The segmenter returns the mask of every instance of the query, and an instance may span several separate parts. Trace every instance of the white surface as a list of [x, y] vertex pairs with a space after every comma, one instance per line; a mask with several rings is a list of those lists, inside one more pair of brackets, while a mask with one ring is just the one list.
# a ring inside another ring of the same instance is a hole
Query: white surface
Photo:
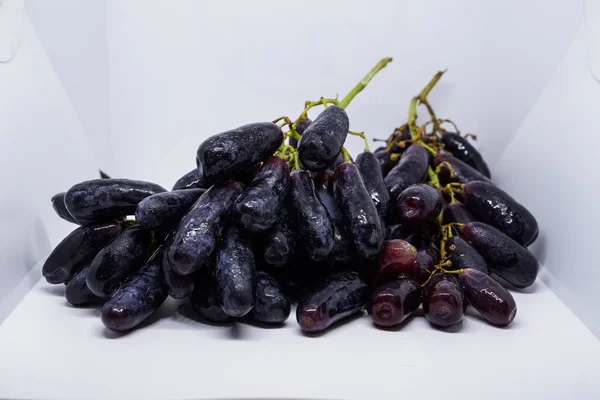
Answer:
[[51, 286], [41, 280], [0, 327], [0, 398], [71, 399], [98, 398], [124, 399], [257, 398], [369, 399], [464, 399], [597, 400], [600, 396], [600, 343], [542, 282], [537, 282], [532, 293], [515, 293], [519, 313], [509, 329], [493, 328], [472, 315], [465, 319], [460, 330], [451, 332], [434, 329], [421, 317], [416, 317], [397, 331], [383, 331], [371, 327], [368, 317], [364, 316], [316, 338], [302, 336], [292, 315], [283, 329], [262, 329], [243, 324], [226, 327], [204, 325], [168, 308], [161, 309], [153, 324], [124, 336], [113, 334], [102, 326], [97, 310], [69, 308], [61, 295], [64, 286]]
[[24, 0], [0, 0], [0, 63], [4, 63], [8, 62], [14, 57], [18, 50], [21, 38], [24, 12]]

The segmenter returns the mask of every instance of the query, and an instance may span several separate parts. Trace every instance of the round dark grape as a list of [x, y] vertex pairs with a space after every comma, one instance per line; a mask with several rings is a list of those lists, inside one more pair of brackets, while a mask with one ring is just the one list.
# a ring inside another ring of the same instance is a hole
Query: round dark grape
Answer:
[[398, 216], [402, 223], [417, 227], [421, 227], [435, 220], [440, 214], [442, 210], [442, 196], [439, 190], [428, 184], [416, 184], [409, 187], [402, 192], [398, 198], [396, 204]]
[[461, 288], [457, 280], [453, 276], [446, 274], [435, 274], [426, 285], [423, 291], [423, 308], [426, 319], [434, 325], [442, 327], [449, 327], [461, 321], [463, 317], [464, 310], [466, 305]]
[[421, 286], [414, 279], [403, 278], [388, 282], [378, 287], [373, 293], [367, 305], [367, 311], [374, 324], [385, 327], [389, 327], [397, 325], [403, 321], [421, 305]]

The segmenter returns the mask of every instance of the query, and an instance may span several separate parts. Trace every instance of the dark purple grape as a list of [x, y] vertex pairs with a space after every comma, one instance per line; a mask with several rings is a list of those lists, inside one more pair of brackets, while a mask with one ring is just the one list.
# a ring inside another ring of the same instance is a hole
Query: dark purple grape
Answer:
[[120, 234], [97, 254], [91, 263], [87, 277], [87, 285], [92, 292], [97, 296], [103, 298], [111, 296], [122, 282], [130, 275], [142, 266], [148, 260], [150, 253], [151, 238], [151, 233], [137, 226], [133, 226], [125, 230]]
[[491, 324], [504, 327], [510, 325], [514, 319], [517, 311], [516, 303], [512, 295], [499, 283], [491, 277], [480, 271], [468, 268], [463, 270], [458, 276], [458, 279], [463, 288], [465, 297], [472, 306]]
[[70, 214], [67, 209], [64, 201], [66, 192], [62, 192], [52, 196], [51, 200], [53, 208], [58, 216], [63, 219], [69, 222], [81, 225], [83, 222], [79, 221]]
[[161, 266], [161, 254], [162, 250], [160, 247], [151, 257], [149, 261], [125, 282], [119, 288], [108, 301], [104, 304], [101, 314], [101, 319], [104, 325], [108, 328], [115, 331], [124, 331], [133, 329], [149, 317], [160, 307], [167, 297], [167, 291]]
[[312, 179], [309, 172], [300, 170], [296, 170], [291, 173], [291, 202], [297, 230], [298, 240], [302, 245], [309, 258], [316, 261], [322, 261], [326, 259], [332, 251], [334, 243], [332, 225], [325, 208], [318, 198]]
[[210, 321], [221, 323], [230, 321], [232, 318], [223, 311], [222, 300], [219, 295], [212, 272], [201, 274], [190, 297], [190, 302], [194, 310], [203, 317]]
[[368, 267], [369, 282], [373, 285], [378, 285], [382, 283], [402, 277], [417, 279], [420, 274], [420, 269], [416, 269], [415, 263], [417, 259], [417, 250], [413, 245], [403, 240], [398, 239], [385, 241], [376, 259], [371, 262]]
[[225, 233], [217, 251], [215, 266], [215, 277], [217, 284], [217, 290], [223, 301], [223, 309], [225, 313], [233, 317], [242, 317], [250, 312], [255, 303], [254, 292], [256, 276], [256, 271], [254, 255], [249, 241], [241, 235], [239, 229], [235, 226], [230, 226]]
[[[334, 172], [339, 165], [345, 162], [346, 162], [344, 157], [343, 153], [340, 153], [337, 157], [333, 163], [328, 169], [329, 171]], [[354, 162], [354, 161], [350, 155], [350, 162]]]
[[[194, 289], [197, 274], [195, 273], [184, 275], [178, 273], [169, 262], [165, 254], [163, 253], [162, 267], [168, 294], [171, 297], [175, 299], [182, 299], [190, 295]], [[166, 243], [170, 243], [168, 240]]]
[[300, 161], [309, 171], [321, 171], [326, 169], [333, 164], [340, 153], [347, 136], [349, 125], [349, 120], [347, 114], [342, 108], [335, 106], [330, 106], [321, 112], [315, 120], [306, 130], [303, 134], [298, 144], [298, 153]]
[[[478, 171], [460, 160], [448, 154], [438, 154], [434, 160], [434, 164], [436, 167], [445, 162], [444, 166], [441, 168], [439, 176], [441, 182], [443, 185], [453, 182], [465, 183], [476, 180], [481, 181], [489, 181], [489, 179]], [[451, 166], [454, 176], [451, 176], [450, 170], [447, 164]]]
[[448, 204], [446, 208], [443, 213], [443, 224], [460, 223], [464, 224], [477, 221], [477, 220], [469, 210], [468, 207], [463, 204], [458, 202]]
[[364, 152], [359, 154], [356, 160], [356, 164], [362, 176], [364, 185], [367, 190], [381, 217], [387, 216], [389, 208], [390, 196], [385, 184], [383, 175], [380, 168], [379, 169], [377, 159], [373, 153], [369, 152]]
[[250, 124], [212, 136], [204, 141], [197, 150], [197, 165], [200, 174], [204, 176], [207, 182], [212, 183], [223, 182], [237, 177], [243, 172], [269, 157], [279, 148], [283, 141], [283, 133], [277, 125], [270, 122]]
[[172, 189], [173, 191], [177, 190], [194, 189], [207, 189], [211, 186], [206, 180], [203, 175], [199, 174], [198, 168], [195, 168], [181, 177], [174, 185]]
[[70, 214], [76, 219], [82, 221], [92, 221], [110, 218], [116, 218], [134, 214], [136, 208], [139, 202], [145, 198], [157, 193], [165, 192], [167, 190], [153, 183], [126, 179], [96, 179], [76, 184], [67, 191], [65, 197], [65, 204]]
[[92, 223], [79, 227], [73, 231], [55, 247], [44, 264], [42, 270], [43, 275], [49, 283], [53, 284], [64, 283], [72, 276], [75, 267], [85, 260], [90, 260], [101, 250], [103, 246], [120, 233], [122, 229], [120, 224], [114, 220], [107, 222], [102, 222]]
[[[299, 121], [297, 126], [296, 128], [296, 132], [301, 136], [312, 122], [310, 119], [304, 119], [300, 121]], [[291, 137], [289, 139], [289, 143], [293, 148], [297, 148], [298, 142], [297, 138]]]
[[472, 268], [480, 271], [486, 274], [489, 274], [487, 263], [484, 258], [479, 252], [463, 239], [459, 236], [453, 236], [447, 241], [446, 246], [447, 250], [450, 255], [450, 260], [452, 263], [451, 269], [457, 269]]
[[380, 147], [374, 151], [374, 155], [378, 162], [384, 179], [394, 166], [398, 163], [399, 159], [392, 159], [391, 154], [385, 147]]
[[442, 196], [440, 191], [436, 188], [427, 184], [416, 184], [408, 187], [398, 196], [396, 203], [396, 208], [398, 216], [402, 223], [414, 227], [423, 227], [432, 222], [439, 216], [442, 210]]
[[303, 331], [313, 333], [322, 332], [336, 322], [346, 318], [360, 311], [366, 304], [368, 293], [368, 286], [357, 273], [346, 271], [330, 275], [307, 289], [296, 310], [296, 318], [298, 323]]
[[185, 190], [176, 190], [168, 192], [160, 193], [150, 196], [141, 201], [136, 208], [135, 215], [137, 223], [143, 228], [149, 230], [159, 230], [169, 231], [177, 224], [206, 190], [204, 189], [189, 189]]
[[425, 176], [429, 167], [430, 158], [430, 154], [426, 149], [419, 145], [413, 145], [406, 150], [398, 163], [387, 175], [384, 181], [390, 194], [390, 197], [394, 203], [398, 196], [407, 188], [412, 185], [420, 182]]
[[264, 253], [263, 257], [266, 262], [271, 265], [280, 267], [286, 264], [291, 260], [295, 253], [296, 247], [296, 235], [293, 222], [289, 209], [289, 204], [286, 204], [283, 208], [278, 220], [272, 228], [267, 231], [264, 241]]
[[249, 185], [254, 179], [257, 175], [261, 168], [262, 164], [263, 163], [259, 163], [242, 172], [236, 176], [235, 180], [241, 183], [245, 186]]
[[407, 278], [401, 278], [386, 283], [376, 288], [367, 304], [367, 311], [374, 324], [385, 327], [391, 327], [400, 324], [411, 314], [418, 309], [421, 303], [421, 286], [415, 280]]
[[537, 238], [539, 230], [537, 222], [533, 215], [522, 205], [501, 189], [489, 182], [477, 181], [466, 183], [462, 191], [463, 201], [474, 213], [482, 221], [492, 225], [500, 230], [522, 245], [527, 246], [531, 244]]
[[422, 248], [427, 247], [433, 244], [432, 233], [439, 229], [433, 224], [424, 227], [420, 229], [413, 229], [413, 231], [405, 240], [412, 244], [414, 246], [418, 248]]
[[235, 213], [240, 224], [247, 230], [255, 232], [263, 231], [268, 229], [277, 221], [286, 200], [290, 184], [290, 177], [289, 168], [286, 162], [281, 158], [277, 156], [272, 156], [265, 161], [257, 175], [236, 200], [234, 206]]
[[427, 246], [422, 248], [418, 249], [416, 257], [415, 266], [415, 278], [420, 285], [424, 284], [428, 279], [435, 268], [435, 265], [439, 262], [440, 258], [440, 254], [435, 248]]
[[452, 154], [456, 158], [469, 165], [480, 172], [488, 178], [492, 177], [491, 176], [488, 166], [481, 155], [467, 140], [456, 133], [449, 132], [445, 132], [441, 137], [444, 148]]
[[407, 226], [400, 224], [395, 225], [387, 226], [386, 229], [386, 236], [385, 240], [389, 240], [400, 239], [405, 240], [413, 234], [414, 230]]
[[452, 275], [438, 273], [434, 275], [424, 287], [422, 300], [424, 313], [427, 320], [433, 324], [442, 327], [449, 327], [461, 321], [463, 317], [464, 310], [466, 305], [463, 292], [457, 280]]
[[167, 249], [166, 256], [169, 263], [175, 272], [181, 275], [192, 274], [206, 262], [216, 246], [229, 219], [234, 201], [242, 191], [242, 185], [235, 181], [230, 181], [224, 184], [214, 186], [207, 190], [197, 201], [181, 221], [176, 229], [172, 245]]
[[73, 306], [78, 307], [86, 306], [100, 303], [102, 299], [95, 295], [89, 288], [86, 283], [86, 279], [90, 270], [90, 266], [87, 262], [69, 281], [66, 286], [65, 293], [66, 300]]
[[355, 164], [345, 163], [337, 167], [334, 176], [334, 196], [343, 217], [348, 237], [353, 245], [358, 256], [365, 259], [374, 257], [378, 253], [382, 246], [385, 235], [384, 229], [381, 225], [380, 217], [362, 180], [359, 170]]
[[270, 275], [265, 272], [257, 272], [255, 292], [255, 303], [250, 316], [256, 321], [268, 324], [283, 324], [289, 316], [291, 309], [290, 300], [283, 292], [278, 282]]
[[539, 265], [534, 255], [527, 249], [497, 229], [484, 223], [478, 222], [472, 222], [465, 225], [462, 230], [461, 235], [467, 241], [486, 259], [491, 276], [498, 276], [515, 287], [520, 288], [524, 288], [533, 284], [537, 276]]

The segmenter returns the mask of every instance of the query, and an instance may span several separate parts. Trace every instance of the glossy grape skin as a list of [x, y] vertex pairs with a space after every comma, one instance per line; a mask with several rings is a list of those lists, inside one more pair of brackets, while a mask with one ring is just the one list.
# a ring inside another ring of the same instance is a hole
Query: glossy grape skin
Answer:
[[466, 307], [464, 296], [462, 289], [454, 276], [447, 274], [438, 273], [434, 275], [424, 287], [422, 301], [424, 313], [427, 320], [434, 325], [441, 327], [449, 327], [461, 321]]
[[466, 241], [459, 236], [454, 236], [448, 239], [446, 246], [447, 251], [450, 255], [450, 260], [452, 263], [451, 269], [455, 269], [472, 268], [480, 271], [486, 274], [489, 274], [487, 263], [482, 255]]
[[512, 295], [499, 283], [491, 277], [480, 271], [473, 269], [465, 269], [458, 275], [458, 279], [463, 288], [465, 297], [468, 301], [490, 324], [503, 327], [510, 325], [516, 316], [517, 309], [515, 301]]
[[243, 172], [269, 157], [279, 148], [283, 141], [283, 133], [277, 125], [270, 122], [263, 122], [250, 124], [212, 136], [204, 141], [197, 150], [197, 164], [199, 173], [205, 177], [206, 181], [212, 184], [233, 179]]
[[[173, 267], [164, 253], [163, 254], [162, 268], [163, 272], [168, 295], [175, 299], [182, 299], [191, 294], [194, 289], [197, 274], [195, 273], [184, 275], [178, 273]], [[166, 243], [171, 243], [167, 241]]]
[[358, 256], [364, 259], [372, 258], [378, 253], [382, 246], [385, 235], [385, 231], [381, 224], [380, 217], [363, 182], [357, 165], [349, 163], [344, 163], [337, 168], [334, 174], [334, 197], [343, 217], [347, 234]]
[[126, 229], [96, 255], [90, 265], [89, 271], [87, 275], [87, 285], [91, 291], [98, 297], [105, 298], [110, 296], [126, 278], [142, 266], [148, 259], [150, 255], [151, 236], [150, 232], [142, 229], [138, 226], [134, 226]]
[[256, 276], [256, 269], [254, 255], [248, 239], [244, 237], [236, 226], [230, 225], [227, 229], [222, 239], [216, 254], [215, 270], [215, 276], [218, 292], [223, 302], [223, 309], [225, 313], [233, 317], [242, 317], [250, 312], [255, 303], [254, 292]]
[[175, 272], [181, 275], [192, 274], [204, 264], [215, 249], [225, 227], [230, 218], [234, 202], [242, 190], [242, 185], [234, 180], [223, 184], [213, 186], [202, 195], [183, 218], [176, 229], [172, 245], [168, 247], [166, 255], [168, 262]]
[[310, 259], [317, 261], [322, 261], [326, 259], [332, 251], [334, 243], [332, 225], [325, 208], [320, 201], [318, 197], [311, 177], [309, 172], [300, 170], [296, 170], [291, 173], [291, 203], [297, 231], [297, 239]]
[[[300, 121], [299, 121], [297, 126], [296, 128], [296, 132], [301, 136], [312, 122], [310, 119], [304, 119]], [[290, 137], [289, 139], [289, 143], [293, 148], [297, 148], [298, 144], [298, 140], [294, 137]]]
[[420, 269], [416, 269], [417, 253], [417, 249], [412, 245], [406, 241], [398, 239], [385, 241], [376, 259], [369, 263], [369, 282], [376, 286], [382, 283], [401, 277], [405, 277], [417, 279], [420, 274]]
[[108, 301], [104, 304], [101, 314], [101, 319], [104, 325], [108, 328], [115, 331], [126, 331], [134, 328], [140, 324], [149, 317], [160, 307], [167, 297], [167, 291], [161, 266], [162, 262], [162, 254], [163, 249], [159, 248], [151, 257], [148, 262], [126, 281], [119, 288]]
[[446, 132], [442, 134], [441, 139], [445, 149], [451, 153], [454, 157], [469, 165], [480, 172], [488, 178], [491, 178], [491, 174], [487, 165], [480, 153], [464, 138], [456, 133], [450, 132]]
[[283, 324], [289, 316], [291, 309], [290, 300], [283, 292], [279, 284], [274, 277], [263, 271], [257, 273], [255, 292], [255, 303], [250, 315], [256, 321], [268, 324]]
[[425, 176], [429, 167], [430, 155], [426, 149], [419, 145], [413, 145], [406, 150], [398, 163], [387, 175], [384, 180], [387, 188], [390, 194], [390, 197], [394, 203], [398, 196], [407, 188], [412, 185], [420, 182]]
[[379, 168], [378, 161], [374, 154], [370, 152], [363, 152], [358, 155], [355, 162], [360, 172], [363, 179], [363, 182], [380, 216], [383, 217], [387, 216], [389, 208], [390, 196], [385, 184], [381, 168]]
[[527, 249], [497, 229], [484, 223], [478, 222], [466, 223], [460, 235], [473, 246], [486, 260], [488, 264], [488, 268], [492, 277], [498, 276], [515, 287], [520, 288], [525, 288], [533, 284], [537, 276], [539, 265], [534, 255]]
[[399, 219], [403, 223], [413, 227], [423, 227], [429, 223], [435, 221], [442, 211], [442, 196], [440, 191], [432, 186], [427, 184], [416, 184], [408, 187], [398, 197], [396, 203], [396, 208]]
[[346, 139], [349, 127], [349, 120], [347, 114], [342, 108], [335, 106], [329, 106], [317, 116], [313, 123], [312, 122], [303, 134], [298, 144], [298, 153], [299, 159], [303, 166], [311, 171], [321, 171], [326, 169], [333, 164], [340, 153], [343, 145]]
[[351, 316], [361, 310], [366, 303], [368, 295], [368, 286], [357, 273], [345, 271], [333, 274], [307, 288], [303, 297], [296, 308], [296, 318], [298, 323], [303, 331], [313, 333], [322, 332], [336, 322]]
[[497, 228], [522, 245], [527, 246], [531, 244], [537, 238], [539, 230], [537, 222], [533, 215], [522, 205], [505, 192], [491, 183], [480, 181], [473, 181], [466, 184], [462, 191], [463, 202], [467, 205], [480, 220], [489, 224]]
[[87, 306], [99, 303], [103, 300], [94, 294], [89, 288], [86, 283], [86, 278], [90, 270], [90, 264], [86, 263], [69, 281], [66, 285], [65, 294], [66, 299], [72, 306], [79, 307]]
[[477, 221], [476, 217], [470, 212], [467, 206], [463, 204], [458, 202], [454, 202], [447, 205], [447, 206], [443, 213], [443, 224], [458, 223], [464, 224]]
[[92, 223], [79, 227], [73, 231], [55, 247], [45, 262], [42, 268], [42, 274], [50, 284], [64, 283], [71, 277], [75, 267], [85, 260], [90, 259], [100, 251], [104, 245], [119, 234], [122, 229], [120, 224], [114, 220], [107, 222], [102, 222]]
[[271, 229], [267, 230], [264, 242], [264, 248], [263, 259], [269, 264], [275, 266], [280, 267], [288, 263], [294, 256], [296, 249], [296, 236], [295, 229], [289, 209], [290, 205], [286, 203], [282, 209], [278, 220]]
[[428, 247], [419, 248], [417, 252], [415, 264], [415, 278], [419, 284], [423, 284], [427, 281], [431, 274], [434, 270], [435, 265], [439, 262], [440, 258], [439, 252], [433, 247], [427, 246]]
[[145, 198], [157, 193], [165, 192], [167, 190], [153, 183], [126, 179], [96, 179], [79, 183], [70, 188], [65, 195], [65, 204], [70, 214], [76, 219], [82, 221], [93, 221], [111, 218], [117, 218], [129, 215], [133, 215], [139, 202]]
[[64, 200], [66, 192], [62, 192], [55, 195], [51, 197], [52, 206], [58, 216], [63, 219], [69, 222], [80, 225], [83, 223], [74, 218], [68, 211], [65, 204]]
[[199, 174], [198, 168], [194, 168], [194, 169], [187, 173], [177, 180], [172, 189], [173, 191], [177, 190], [196, 189], [208, 189], [211, 185], [205, 180], [204, 176]]
[[420, 284], [413, 279], [405, 278], [401, 278], [383, 284], [375, 289], [370, 298], [367, 304], [367, 312], [374, 324], [383, 327], [391, 327], [400, 324], [411, 314], [418, 309], [421, 303], [422, 290]]
[[449, 168], [445, 163], [441, 169], [439, 175], [440, 182], [444, 185], [453, 182], [466, 183], [472, 181], [490, 181], [487, 177], [467, 164], [456, 158], [448, 154], [438, 154], [434, 159], [434, 164], [436, 167], [445, 162], [450, 165], [454, 173], [453, 177], [451, 176]]
[[277, 156], [272, 156], [265, 161], [256, 176], [236, 200], [234, 206], [234, 213], [237, 220], [244, 229], [254, 232], [261, 232], [270, 228], [278, 219], [289, 191], [290, 183], [290, 177], [289, 168], [286, 162], [281, 158]]
[[168, 192], [160, 193], [147, 197], [138, 204], [135, 213], [137, 223], [143, 228], [149, 230], [160, 230], [167, 231], [173, 228], [189, 210], [203, 193], [207, 190], [205, 189], [188, 189], [184, 190], [176, 190]]
[[384, 147], [379, 147], [381, 148], [376, 149], [373, 153], [380, 167], [384, 179], [394, 166], [398, 163], [399, 159], [392, 160], [390, 152]]
[[232, 318], [223, 311], [222, 301], [217, 290], [212, 271], [210, 273], [202, 274], [199, 278], [192, 293], [189, 297], [191, 305], [196, 312], [208, 320], [213, 322], [222, 323], [230, 321]]

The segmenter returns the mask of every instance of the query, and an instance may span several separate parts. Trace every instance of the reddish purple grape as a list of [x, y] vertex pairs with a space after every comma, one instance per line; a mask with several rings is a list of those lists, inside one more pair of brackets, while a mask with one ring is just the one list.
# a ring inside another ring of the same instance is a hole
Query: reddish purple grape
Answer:
[[463, 316], [466, 305], [463, 292], [457, 280], [452, 275], [438, 273], [433, 276], [426, 285], [423, 291], [423, 308], [426, 319], [434, 325], [442, 327], [449, 327], [461, 321]]
[[374, 324], [385, 327], [389, 327], [397, 325], [403, 321], [421, 305], [421, 286], [414, 279], [403, 278], [388, 282], [376, 288], [371, 297], [367, 305], [367, 311]]
[[434, 221], [440, 214], [442, 210], [442, 196], [440, 191], [436, 188], [427, 184], [416, 184], [410, 186], [401, 193], [396, 202], [397, 213], [402, 223], [415, 227], [422, 227]]
[[440, 256], [439, 252], [433, 247], [428, 246], [418, 249], [415, 262], [415, 278], [419, 284], [424, 284], [435, 269], [435, 265], [439, 262]]
[[417, 249], [406, 241], [397, 239], [384, 242], [381, 250], [375, 260], [369, 264], [369, 269], [368, 273], [370, 283], [377, 285], [387, 281], [395, 279], [399, 277], [407, 277], [417, 279], [421, 271], [417, 269], [415, 263], [417, 259]]

